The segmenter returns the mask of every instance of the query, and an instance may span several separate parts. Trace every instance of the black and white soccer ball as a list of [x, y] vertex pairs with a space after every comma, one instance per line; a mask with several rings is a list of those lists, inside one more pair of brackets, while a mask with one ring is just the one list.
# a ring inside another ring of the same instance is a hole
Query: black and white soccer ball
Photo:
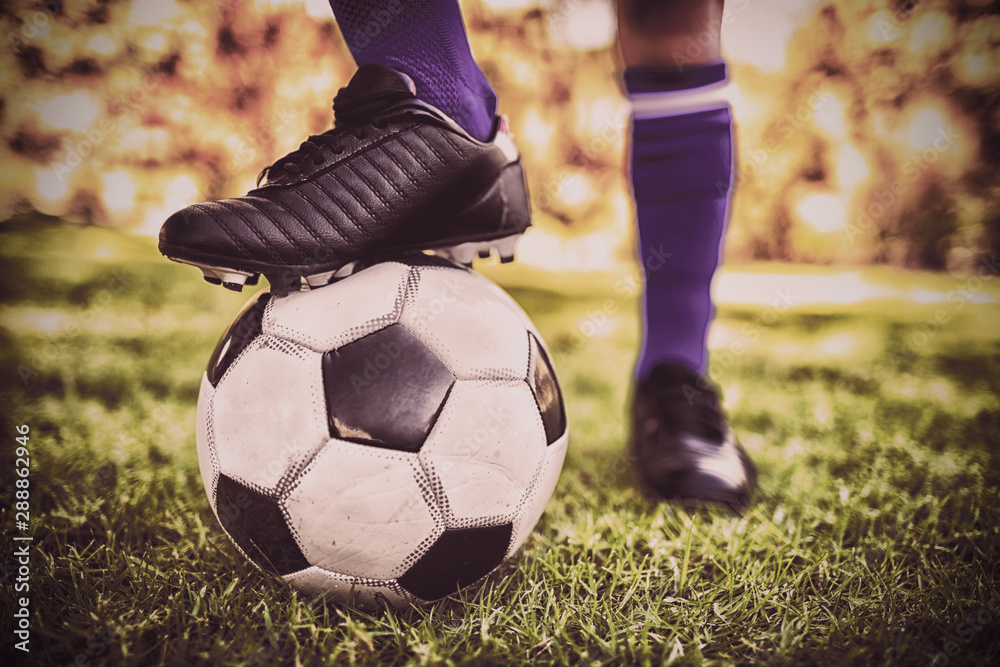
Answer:
[[559, 386], [543, 341], [525, 313], [504, 291], [477, 273], [433, 256], [417, 256], [376, 264], [332, 285], [279, 298], [264, 292], [251, 299], [221, 338], [203, 378], [198, 405], [197, 445], [201, 473], [212, 507], [226, 533], [250, 561], [309, 595], [324, 595], [359, 607], [398, 606], [435, 601], [482, 579], [518, 550], [537, 523], [555, 487], [567, 447], [567, 423]]

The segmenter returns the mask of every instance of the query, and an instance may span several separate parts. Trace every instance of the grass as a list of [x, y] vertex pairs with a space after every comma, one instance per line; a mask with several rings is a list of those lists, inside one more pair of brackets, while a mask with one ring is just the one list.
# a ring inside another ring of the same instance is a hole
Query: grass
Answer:
[[[573, 438], [562, 476], [548, 510], [520, 556], [481, 586], [425, 609], [367, 614], [306, 599], [247, 565], [217, 526], [200, 483], [194, 447], [194, 414], [200, 374], [217, 337], [245, 297], [203, 285], [193, 270], [161, 261], [151, 244], [102, 231], [31, 220], [1, 224], [0, 378], [4, 539], [0, 547], [4, 599], [13, 599], [13, 484], [15, 424], [31, 428], [31, 650], [26, 665], [496, 664], [728, 664], [867, 665], [989, 664], [1000, 652], [1000, 578], [1000, 333], [996, 301], [791, 309], [767, 317], [759, 307], [722, 308], [716, 321], [713, 371], [723, 388], [733, 424], [761, 469], [762, 488], [754, 508], [744, 516], [652, 505], [638, 494], [624, 456], [624, 412], [637, 334], [634, 300], [601, 295], [571, 298], [525, 287], [513, 291], [550, 343], [568, 403]], [[11, 615], [3, 615], [0, 651], [13, 653]], [[941, 307], [952, 317], [945, 326], [933, 323]]]

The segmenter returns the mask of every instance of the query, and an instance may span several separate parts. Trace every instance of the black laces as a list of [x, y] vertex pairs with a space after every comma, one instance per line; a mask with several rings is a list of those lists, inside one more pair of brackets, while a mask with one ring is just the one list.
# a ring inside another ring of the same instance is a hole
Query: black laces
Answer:
[[346, 147], [343, 141], [349, 133], [358, 139], [366, 139], [368, 127], [385, 129], [387, 119], [378, 117], [396, 103], [415, 99], [411, 92], [384, 88], [360, 93], [348, 94], [347, 88], [341, 88], [333, 102], [334, 128], [318, 135], [310, 135], [298, 148], [262, 170], [257, 179], [258, 186], [266, 180], [274, 181], [286, 175], [297, 176], [302, 174], [307, 160], [314, 166], [319, 164], [325, 159], [324, 146], [336, 155], [342, 153]]

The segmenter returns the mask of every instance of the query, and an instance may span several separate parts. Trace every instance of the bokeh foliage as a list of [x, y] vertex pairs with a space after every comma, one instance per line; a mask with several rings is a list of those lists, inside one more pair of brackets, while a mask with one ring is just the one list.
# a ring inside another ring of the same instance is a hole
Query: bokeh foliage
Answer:
[[[0, 27], [8, 47], [0, 50], [0, 215], [26, 209], [153, 234], [167, 214], [190, 202], [245, 193], [262, 167], [330, 124], [329, 101], [354, 68], [338, 28], [322, 4], [291, 1], [17, 0], [0, 7]], [[815, 1], [788, 43], [785, 66], [778, 71], [764, 70], [745, 58], [731, 60], [739, 146], [733, 227], [726, 245], [728, 259], [874, 263], [961, 271], [1000, 250], [1000, 17], [996, 3], [983, 0]], [[625, 167], [629, 112], [617, 82], [618, 62], [612, 43], [581, 51], [559, 37], [592, 0], [547, 0], [502, 10], [500, 1], [470, 0], [462, 3], [475, 53], [497, 90], [523, 150], [541, 236], [527, 243], [549, 243], [544, 252], [560, 268], [606, 268], [630, 261], [632, 208]], [[729, 0], [723, 33], [741, 30], [761, 4]], [[389, 11], [384, 20], [405, 20], [405, 13]]]

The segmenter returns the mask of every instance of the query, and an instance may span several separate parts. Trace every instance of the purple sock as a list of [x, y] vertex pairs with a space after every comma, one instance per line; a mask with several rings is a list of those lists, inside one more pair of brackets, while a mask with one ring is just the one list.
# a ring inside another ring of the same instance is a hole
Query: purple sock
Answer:
[[496, 95], [472, 55], [457, 0], [330, 0], [331, 6], [349, 48], [357, 64], [378, 63], [408, 74], [415, 81], [418, 97], [442, 110], [473, 136], [482, 141], [490, 138], [497, 105]]
[[645, 337], [635, 374], [642, 379], [660, 361], [679, 362], [703, 374], [707, 371], [706, 333], [714, 311], [710, 295], [711, 282], [719, 261], [721, 242], [725, 227], [732, 166], [732, 136], [729, 106], [717, 95], [726, 77], [724, 63], [719, 62], [692, 68], [640, 67], [626, 69], [624, 78], [633, 106], [632, 180], [637, 208], [640, 256], [646, 277], [644, 308]]

